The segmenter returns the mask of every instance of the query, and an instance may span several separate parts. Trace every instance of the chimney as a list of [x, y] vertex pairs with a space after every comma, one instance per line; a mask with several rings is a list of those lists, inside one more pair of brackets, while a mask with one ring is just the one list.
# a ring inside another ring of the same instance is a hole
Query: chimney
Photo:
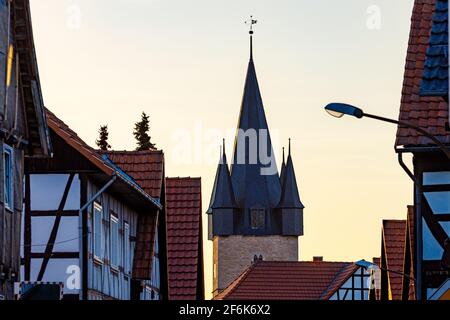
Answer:
[[314, 256], [313, 258], [313, 262], [323, 262], [323, 256]]

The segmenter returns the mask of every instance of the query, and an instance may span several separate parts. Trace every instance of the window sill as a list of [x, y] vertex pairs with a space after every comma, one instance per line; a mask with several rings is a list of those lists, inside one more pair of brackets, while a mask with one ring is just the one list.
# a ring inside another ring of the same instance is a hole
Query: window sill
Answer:
[[10, 206], [5, 205], [5, 210], [11, 214], [15, 213], [14, 212], [14, 210], [9, 207]]
[[119, 274], [119, 268], [115, 266], [111, 265], [110, 268], [112, 273], [117, 274], [115, 275]]
[[103, 266], [104, 263], [103, 262], [101, 259], [95, 256], [93, 258], [94, 265], [95, 264], [99, 266]]

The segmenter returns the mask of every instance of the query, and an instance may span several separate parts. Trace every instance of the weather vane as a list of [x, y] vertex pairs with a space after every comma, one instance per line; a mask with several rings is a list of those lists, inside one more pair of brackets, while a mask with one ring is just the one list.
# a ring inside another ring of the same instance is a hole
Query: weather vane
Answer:
[[247, 20], [246, 19], [245, 24], [250, 25], [250, 29], [249, 34], [253, 34], [253, 25], [257, 23], [257, 20], [253, 19], [253, 16], [251, 15], [249, 20]]

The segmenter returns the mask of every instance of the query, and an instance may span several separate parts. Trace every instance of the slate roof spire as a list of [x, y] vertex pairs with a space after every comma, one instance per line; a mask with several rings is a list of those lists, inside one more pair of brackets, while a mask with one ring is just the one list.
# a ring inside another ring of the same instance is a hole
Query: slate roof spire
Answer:
[[285, 159], [285, 149], [283, 146], [282, 151], [282, 163], [280, 173], [280, 183], [282, 187], [283, 185], [284, 178], [286, 166]]
[[233, 189], [230, 177], [230, 174], [227, 162], [225, 148], [225, 139], [223, 139], [223, 144], [221, 148], [221, 155], [220, 159], [216, 173], [214, 185], [209, 208], [207, 212], [209, 214], [211, 214], [213, 209], [236, 208], [236, 204], [233, 192]]
[[[237, 204], [240, 208], [264, 208], [268, 209], [275, 208], [279, 202], [281, 193], [281, 189], [280, 180], [277, 169], [270, 136], [256, 74], [253, 58], [253, 30], [250, 30], [250, 55], [244, 89], [236, 137], [234, 147], [233, 162], [231, 168], [231, 179], [235, 197]], [[251, 18], [251, 23], [255, 25], [256, 21]], [[262, 159], [261, 154], [266, 158]]]
[[289, 139], [289, 148], [286, 166], [284, 176], [282, 188], [282, 193], [279, 208], [287, 208], [304, 209], [304, 206], [301, 201], [298, 190], [293, 163], [291, 155], [291, 139]]

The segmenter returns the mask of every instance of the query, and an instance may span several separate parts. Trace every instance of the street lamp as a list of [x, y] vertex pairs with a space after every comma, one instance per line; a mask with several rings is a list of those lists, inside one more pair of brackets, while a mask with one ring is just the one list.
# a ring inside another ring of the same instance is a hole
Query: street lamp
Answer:
[[440, 141], [434, 136], [425, 130], [415, 125], [402, 121], [395, 120], [366, 113], [364, 113], [361, 109], [351, 105], [342, 103], [329, 103], [325, 108], [326, 112], [333, 116], [337, 118], [341, 118], [345, 115], [349, 115], [358, 118], [366, 117], [381, 121], [395, 124], [415, 130], [425, 136], [432, 140], [447, 157], [450, 162], [450, 150]]
[[370, 269], [378, 268], [381, 270], [400, 275], [409, 279], [409, 280], [414, 282], [415, 281], [414, 277], [404, 273], [384, 268], [373, 263], [365, 260], [364, 259], [356, 262], [355, 261], [355, 265], [365, 269], [367, 270]]

